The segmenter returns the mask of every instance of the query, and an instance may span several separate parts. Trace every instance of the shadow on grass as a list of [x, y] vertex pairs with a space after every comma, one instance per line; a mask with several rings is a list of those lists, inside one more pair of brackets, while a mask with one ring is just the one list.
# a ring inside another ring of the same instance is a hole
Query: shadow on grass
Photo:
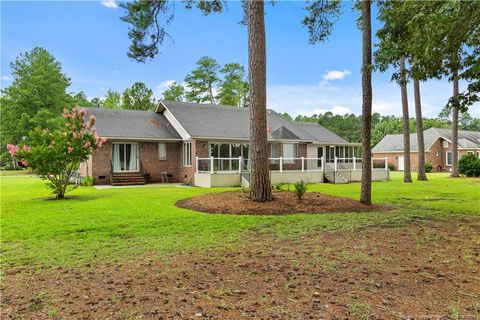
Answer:
[[110, 197], [110, 195], [102, 194], [103, 195], [97, 194], [90, 194], [88, 195], [82, 195], [66, 196], [63, 198], [49, 197], [45, 197], [35, 198], [32, 200], [47, 201], [87, 201], [98, 200], [98, 199]]

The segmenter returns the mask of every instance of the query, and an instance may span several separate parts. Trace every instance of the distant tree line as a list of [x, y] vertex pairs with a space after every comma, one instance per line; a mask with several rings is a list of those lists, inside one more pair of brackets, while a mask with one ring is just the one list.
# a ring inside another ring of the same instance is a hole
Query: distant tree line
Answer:
[[[284, 117], [297, 121], [310, 122], [316, 122], [347, 140], [351, 142], [359, 142], [361, 138], [361, 130], [362, 116], [353, 114], [335, 115], [331, 112], [327, 112], [323, 114], [315, 114], [311, 116], [305, 116], [299, 115], [294, 119], [287, 113], [283, 113]], [[383, 116], [378, 113], [372, 113], [372, 146], [374, 146], [388, 134], [401, 134], [403, 131], [403, 121], [402, 117], [390, 116]], [[441, 112], [437, 118], [423, 118], [423, 129], [425, 130], [433, 127], [438, 128], [451, 128], [452, 124], [448, 112]], [[461, 114], [459, 121], [460, 129], [465, 130], [480, 131], [480, 118], [474, 118], [467, 112]], [[416, 118], [410, 118], [409, 125], [411, 134], [416, 132]]]

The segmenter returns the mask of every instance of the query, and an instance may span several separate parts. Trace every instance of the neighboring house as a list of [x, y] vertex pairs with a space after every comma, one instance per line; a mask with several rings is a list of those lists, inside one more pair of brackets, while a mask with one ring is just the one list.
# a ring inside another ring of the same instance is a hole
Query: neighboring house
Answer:
[[[141, 184], [147, 182], [176, 182], [187, 183], [199, 186], [233, 186], [240, 185], [241, 181], [248, 185], [250, 164], [249, 160], [251, 151], [249, 142], [250, 124], [249, 112], [247, 108], [165, 101], [160, 101], [156, 111], [138, 111], [97, 108], [87, 108], [88, 114], [96, 115], [96, 126], [99, 136], [106, 138], [108, 142], [80, 167], [80, 176], [92, 176], [96, 184]], [[325, 178], [337, 183], [359, 180], [361, 166], [359, 157], [354, 160], [360, 153], [359, 144], [349, 142], [316, 123], [294, 122], [284, 118], [273, 110], [268, 110], [267, 123], [271, 175], [272, 183], [290, 183], [303, 179], [311, 183], [323, 182]], [[376, 173], [375, 179], [380, 180], [388, 179], [388, 173], [385, 167]], [[349, 172], [342, 175], [341, 170]]]
[[[452, 133], [451, 129], [430, 128], [424, 131], [425, 157], [425, 162], [433, 164], [433, 171], [441, 172], [451, 170], [452, 162]], [[374, 157], [387, 157], [389, 163], [393, 164], [397, 170], [404, 170], [403, 138], [403, 134], [395, 134], [391, 135], [386, 135], [372, 150]], [[458, 150], [459, 158], [465, 154], [472, 153], [480, 157], [480, 132], [459, 130], [458, 137]], [[418, 166], [418, 143], [416, 133], [410, 135], [411, 151], [411, 166], [412, 170], [417, 170]]]

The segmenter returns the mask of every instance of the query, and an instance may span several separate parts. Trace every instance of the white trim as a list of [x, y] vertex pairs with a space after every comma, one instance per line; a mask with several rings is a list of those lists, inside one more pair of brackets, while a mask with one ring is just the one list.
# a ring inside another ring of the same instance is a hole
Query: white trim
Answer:
[[171, 112], [168, 108], [166, 108], [163, 113], [163, 114], [166, 118], [176, 130], [182, 138], [184, 140], [188, 140], [192, 139], [192, 138], [185, 128], [184, 128]]
[[160, 142], [164, 141], [167, 142], [180, 142], [184, 141], [180, 138], [179, 139], [159, 138], [150, 138], [146, 137], [146, 138], [141, 137], [137, 138], [129, 137], [102, 137], [113, 143], [124, 141], [139, 141], [139, 142], [143, 141], [147, 141]]
[[[192, 167], [192, 142], [190, 141], [184, 141], [182, 147], [182, 156], [183, 154], [182, 161], [183, 167]], [[186, 157], [185, 152], [186, 149], [185, 149], [188, 144], [190, 146], [188, 147], [187, 148], [189, 153], [190, 153], [188, 158]], [[186, 161], [187, 160], [189, 161]]]

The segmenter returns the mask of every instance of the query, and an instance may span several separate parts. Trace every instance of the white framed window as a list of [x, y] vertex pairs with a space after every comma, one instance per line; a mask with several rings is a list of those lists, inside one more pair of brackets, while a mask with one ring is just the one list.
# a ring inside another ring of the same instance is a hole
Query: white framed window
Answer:
[[448, 166], [452, 166], [453, 160], [453, 153], [451, 151], [447, 151], [449, 152], [446, 152], [446, 165]]
[[448, 148], [449, 144], [450, 143], [446, 140], [443, 140], [443, 148]]
[[158, 146], [159, 156], [159, 160], [166, 160], [167, 158], [166, 147], [166, 143], [159, 143]]
[[192, 143], [190, 142], [184, 142], [183, 147], [183, 166], [187, 166], [185, 167], [191, 166], [191, 147]]
[[283, 158], [288, 159], [283, 162], [285, 163], [295, 163], [295, 159], [291, 159], [296, 157], [296, 144], [292, 143], [284, 143], [283, 146]]

